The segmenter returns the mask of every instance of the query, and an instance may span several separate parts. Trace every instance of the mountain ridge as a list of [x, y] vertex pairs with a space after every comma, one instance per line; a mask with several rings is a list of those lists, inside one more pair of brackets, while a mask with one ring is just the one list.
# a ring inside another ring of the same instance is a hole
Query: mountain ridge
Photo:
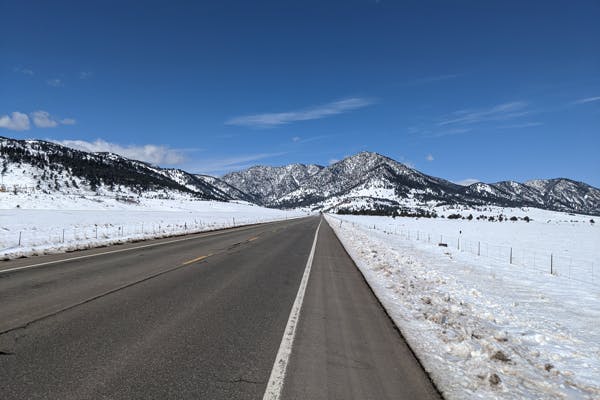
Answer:
[[428, 208], [447, 205], [521, 207], [535, 207], [550, 210], [600, 215], [600, 190], [588, 184], [567, 178], [535, 179], [523, 183], [509, 180], [492, 183], [477, 182], [467, 186], [462, 186], [444, 179], [426, 174], [384, 155], [372, 152], [361, 152], [327, 166], [297, 163], [280, 166], [259, 165], [217, 177], [201, 174], [193, 174], [177, 168], [162, 168], [142, 161], [132, 160], [114, 153], [90, 153], [43, 140], [20, 140], [0, 137], [0, 159], [2, 170], [2, 182], [16, 186], [28, 186], [30, 190], [47, 194], [60, 193], [83, 195], [141, 196], [163, 198], [182, 196], [192, 199], [228, 201], [239, 200], [275, 208], [293, 208], [304, 207], [322, 211], [416, 208]]
[[9, 184], [15, 192], [24, 188], [31, 191], [49, 194], [60, 192], [64, 194], [85, 195], [99, 194], [125, 197], [129, 198], [135, 196], [163, 198], [171, 198], [175, 196], [207, 200], [217, 200], [226, 201], [231, 199], [227, 194], [191, 174], [179, 169], [161, 168], [142, 161], [132, 160], [114, 153], [103, 152], [91, 153], [75, 149], [52, 142], [40, 140], [20, 140], [0, 137], [0, 155], [2, 178], [2, 189], [6, 190]]
[[[451, 204], [462, 204], [474, 206], [493, 205], [509, 207], [535, 207], [558, 211], [575, 212], [587, 214], [600, 215], [600, 190], [585, 183], [566, 178], [538, 179], [523, 183], [512, 181], [502, 181], [490, 184], [481, 182], [477, 182], [467, 186], [462, 186], [444, 179], [428, 175], [384, 155], [367, 151], [361, 152], [320, 169], [303, 181], [301, 185], [279, 192], [278, 196], [259, 197], [260, 204], [267, 206], [290, 208], [302, 206], [316, 209], [336, 211], [341, 204], [363, 203], [365, 199], [371, 199], [375, 205], [385, 203], [388, 207], [424, 206]], [[245, 187], [263, 187], [262, 176], [253, 174], [255, 166], [245, 170], [224, 175], [221, 179], [235, 186], [236, 182], [231, 177], [244, 176]], [[269, 168], [279, 174], [288, 166]]]

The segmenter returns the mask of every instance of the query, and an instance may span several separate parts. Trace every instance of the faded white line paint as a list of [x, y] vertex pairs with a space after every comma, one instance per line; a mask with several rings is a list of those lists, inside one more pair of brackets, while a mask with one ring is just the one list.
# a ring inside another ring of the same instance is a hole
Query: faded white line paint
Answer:
[[294, 339], [307, 286], [308, 281], [312, 266], [318, 235], [322, 220], [321, 220], [316, 230], [312, 246], [302, 278], [284, 333], [269, 379], [263, 398], [263, 400], [276, 400], [280, 399], [284, 383], [287, 368], [291, 354]]
[[[66, 262], [68, 261], [85, 259], [104, 255], [111, 254], [158, 246], [196, 239], [224, 234], [231, 232], [241, 231], [253, 228], [253, 226], [248, 226], [246, 227], [240, 227], [227, 229], [221, 231], [205, 233], [191, 237], [156, 243], [116, 250], [68, 258], [29, 265], [0, 270], [0, 274], [45, 266]], [[268, 222], [265, 224], [274, 223], [272, 222]], [[276, 222], [283, 222], [281, 221], [273, 221]]]

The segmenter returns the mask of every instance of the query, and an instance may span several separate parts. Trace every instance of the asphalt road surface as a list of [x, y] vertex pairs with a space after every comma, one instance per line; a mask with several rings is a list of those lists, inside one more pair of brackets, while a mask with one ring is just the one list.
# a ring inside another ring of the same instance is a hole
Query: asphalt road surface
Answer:
[[[0, 399], [262, 399], [307, 265], [320, 218], [312, 217], [221, 231], [0, 263]], [[316, 242], [314, 256], [280, 398], [288, 399], [436, 399], [439, 395], [327, 224], [323, 220]]]

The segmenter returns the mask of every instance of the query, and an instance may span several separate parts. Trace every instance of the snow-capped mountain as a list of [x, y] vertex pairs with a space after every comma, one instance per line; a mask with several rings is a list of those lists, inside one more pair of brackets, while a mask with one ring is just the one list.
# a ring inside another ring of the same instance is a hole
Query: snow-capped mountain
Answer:
[[221, 178], [189, 173], [179, 169], [165, 169], [110, 153], [88, 153], [50, 142], [35, 140], [17, 140], [0, 137], [0, 149], [1, 191], [24, 191], [35, 194], [102, 195], [117, 198], [181, 198], [222, 200], [240, 200], [276, 208], [308, 207], [328, 211], [365, 209], [372, 210], [386, 210], [404, 208], [428, 208], [447, 205], [521, 207], [534, 207], [552, 210], [600, 215], [600, 190], [584, 183], [565, 179], [534, 180], [523, 183], [508, 181], [489, 184], [480, 182], [464, 186], [425, 174], [392, 159], [373, 152], [362, 152], [328, 166], [293, 164], [281, 167], [255, 166], [243, 171], [229, 173]]
[[258, 199], [255, 197], [238, 189], [219, 178], [208, 175], [197, 174], [193, 176], [218, 189], [234, 200], [241, 200], [246, 201], [252, 203], [259, 203]]
[[426, 175], [392, 159], [375, 153], [363, 152], [349, 157], [320, 170], [299, 188], [278, 199], [274, 204], [288, 207], [299, 205], [321, 204], [326, 207], [333, 206], [335, 201], [340, 200], [347, 203], [349, 199], [371, 198], [396, 202], [403, 199], [418, 199], [423, 200], [438, 199], [442, 201], [452, 196], [459, 190], [460, 186], [444, 180]]
[[224, 182], [251, 196], [257, 204], [274, 206], [278, 204], [278, 200], [287, 194], [301, 188], [315, 175], [321, 171], [323, 167], [316, 165], [293, 164], [281, 167], [261, 166], [255, 166], [243, 171], [229, 173], [221, 178]]
[[166, 198], [182, 197], [229, 201], [232, 197], [206, 181], [184, 171], [175, 169], [164, 169], [142, 162], [128, 159], [113, 153], [90, 153], [77, 150], [54, 143], [37, 140], [17, 140], [0, 137], [0, 146], [1, 190], [26, 191], [31, 193], [48, 194], [56, 193], [78, 195], [96, 194], [129, 198], [140, 196], [145, 197]]
[[290, 208], [302, 206], [325, 210], [333, 210], [353, 208], [422, 207], [449, 204], [459, 204], [475, 206], [492, 205], [508, 207], [533, 207], [563, 211], [593, 214], [600, 214], [600, 190], [581, 182], [564, 179], [539, 180], [522, 183], [507, 181], [490, 184], [480, 182], [465, 186], [458, 185], [443, 179], [427, 175], [394, 160], [376, 153], [362, 152], [326, 167], [297, 164], [281, 167], [269, 167], [259, 166], [223, 176], [223, 180], [247, 193], [252, 193], [258, 203], [269, 206]]
[[574, 211], [589, 210], [589, 213], [600, 214], [600, 190], [584, 183], [562, 178], [557, 179], [535, 180], [525, 182], [525, 185], [541, 194], [543, 203], [547, 208], [566, 211]]

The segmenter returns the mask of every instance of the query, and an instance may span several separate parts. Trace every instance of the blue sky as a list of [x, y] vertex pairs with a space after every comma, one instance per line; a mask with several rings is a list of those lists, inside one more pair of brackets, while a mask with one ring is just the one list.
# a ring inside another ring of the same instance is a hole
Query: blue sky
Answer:
[[568, 177], [600, 187], [600, 3], [596, 1], [354, 1], [235, 1], [199, 2], [49, 1], [4, 0], [0, 6], [0, 136], [49, 139], [91, 150], [110, 150], [165, 166], [177, 166], [195, 172], [218, 174], [256, 164], [280, 165], [295, 162], [326, 164], [363, 150], [375, 151], [407, 163], [426, 173], [456, 181], [474, 178], [489, 182], [508, 179]]

